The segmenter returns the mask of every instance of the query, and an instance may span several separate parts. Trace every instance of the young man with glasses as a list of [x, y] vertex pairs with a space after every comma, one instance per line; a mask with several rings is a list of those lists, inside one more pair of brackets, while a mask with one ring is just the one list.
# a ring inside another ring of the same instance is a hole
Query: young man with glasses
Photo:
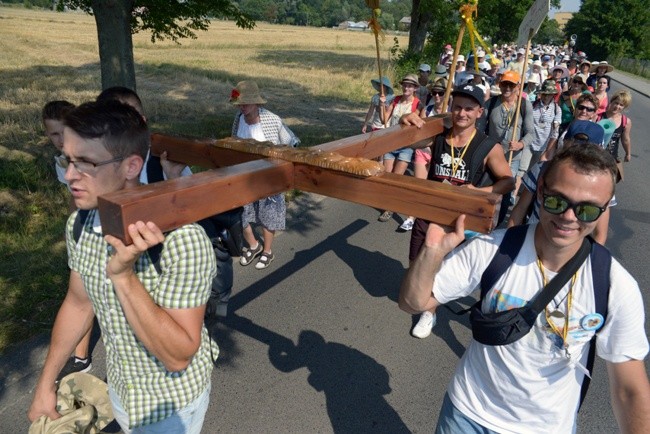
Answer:
[[[595, 345], [596, 353], [607, 365], [613, 410], [621, 432], [650, 432], [650, 385], [643, 360], [649, 351], [645, 332], [643, 300], [637, 283], [615, 259], [611, 259], [607, 317], [599, 314], [594, 299], [593, 260], [590, 255], [546, 307], [547, 314], [538, 315], [530, 332], [517, 341], [505, 345], [493, 346], [471, 341], [450, 383], [439, 415], [437, 433], [547, 432], [560, 433], [575, 433], [582, 383], [585, 378], [585, 366], [590, 346]], [[523, 306], [541, 292], [546, 283], [577, 253], [586, 237], [592, 233], [614, 193], [616, 166], [610, 155], [595, 144], [563, 148], [550, 163], [536, 193], [542, 205], [539, 223], [527, 228], [523, 245], [509, 267], [488, 290], [480, 309], [485, 313], [500, 312]], [[422, 312], [473, 293], [506, 232], [501, 230], [475, 238], [459, 246], [464, 239], [464, 216], [459, 216], [453, 229], [429, 224], [424, 246], [409, 268], [400, 290], [399, 307], [410, 313]], [[598, 330], [595, 344], [590, 342]]]
[[[204, 325], [204, 313], [216, 267], [212, 244], [203, 230], [196, 224], [187, 225], [164, 235], [153, 222], [137, 222], [127, 227], [133, 243], [127, 246], [113, 236], [102, 236], [97, 197], [139, 185], [139, 177], [149, 145], [150, 134], [143, 118], [132, 107], [116, 101], [85, 103], [68, 114], [65, 121], [62, 165], [66, 166], [65, 178], [69, 183], [76, 207], [89, 212], [77, 239], [74, 234], [75, 212], [70, 217], [65, 230], [70, 270], [68, 293], [55, 320], [50, 348], [28, 414], [30, 421], [45, 416], [57, 419], [55, 379], [77, 343], [91, 326], [93, 315], [97, 315], [106, 349], [109, 395], [116, 419], [125, 433], [137, 428], [139, 433], [175, 431], [199, 434], [209, 400], [212, 365], [211, 353], [217, 352]], [[158, 271], [146, 250], [163, 242]]]

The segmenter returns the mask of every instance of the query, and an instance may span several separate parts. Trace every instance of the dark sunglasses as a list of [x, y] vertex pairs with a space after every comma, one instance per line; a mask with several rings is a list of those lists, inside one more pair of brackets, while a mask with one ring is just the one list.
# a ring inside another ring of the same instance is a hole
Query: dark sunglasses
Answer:
[[577, 105], [576, 108], [578, 110], [584, 110], [591, 113], [596, 111], [596, 108], [588, 107], [581, 104], [579, 105]]
[[443, 91], [431, 91], [431, 95], [436, 96], [444, 96], [445, 92]]
[[575, 203], [571, 202], [562, 196], [557, 194], [553, 195], [544, 193], [542, 207], [551, 214], [558, 215], [564, 213], [567, 209], [571, 208], [578, 220], [588, 223], [597, 220], [600, 216], [607, 208], [607, 206], [603, 207], [588, 203]]

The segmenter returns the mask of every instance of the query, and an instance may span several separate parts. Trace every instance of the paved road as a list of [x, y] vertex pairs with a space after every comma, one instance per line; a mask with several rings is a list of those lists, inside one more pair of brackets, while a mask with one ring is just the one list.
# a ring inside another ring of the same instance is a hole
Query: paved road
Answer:
[[[222, 352], [213, 377], [212, 400], [203, 432], [226, 432], [432, 432], [448, 380], [471, 337], [467, 319], [454, 317], [442, 309], [434, 335], [423, 341], [408, 336], [414, 320], [396, 307], [397, 289], [406, 265], [408, 235], [395, 232], [399, 221], [377, 223], [378, 212], [370, 208], [318, 196], [304, 195], [291, 208], [290, 227], [276, 239], [276, 261], [265, 271], [236, 266], [236, 289], [230, 304], [231, 316], [218, 326], [218, 338]], [[633, 161], [627, 165], [626, 179], [617, 192], [619, 205], [612, 213], [609, 247], [638, 280], [643, 289], [650, 287], [650, 273], [645, 246], [650, 245], [650, 225], [648, 177], [650, 126], [643, 122], [650, 107], [649, 99], [635, 92], [631, 117], [635, 120], [633, 134]], [[25, 415], [49, 339], [42, 335], [0, 358], [0, 433], [27, 432], [28, 424]], [[595, 379], [580, 417], [579, 432], [613, 432], [617, 430], [609, 402], [606, 373], [602, 364], [597, 364]], [[104, 376], [102, 344], [96, 345], [93, 374]], [[650, 96], [647, 81], [636, 86]], [[646, 307], [650, 302], [644, 289]], [[471, 298], [460, 302], [467, 306]]]

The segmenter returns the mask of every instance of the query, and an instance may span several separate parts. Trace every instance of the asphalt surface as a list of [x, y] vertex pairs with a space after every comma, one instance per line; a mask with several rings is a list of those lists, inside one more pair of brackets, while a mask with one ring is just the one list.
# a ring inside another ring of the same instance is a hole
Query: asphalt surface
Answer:
[[[448, 381], [471, 336], [467, 317], [456, 317], [441, 309], [433, 336], [421, 341], [408, 336], [415, 319], [397, 309], [397, 290], [407, 264], [408, 234], [396, 232], [400, 217], [383, 224], [376, 221], [379, 210], [315, 195], [301, 195], [289, 208], [288, 229], [276, 238], [274, 262], [266, 271], [235, 265], [235, 285], [228, 318], [217, 325], [217, 337], [221, 352], [213, 377], [211, 400], [203, 432], [297, 432], [432, 432]], [[650, 196], [647, 187], [648, 146], [643, 138], [650, 136], [650, 127], [642, 124], [647, 112], [650, 82], [614, 70], [615, 89], [625, 85], [634, 90], [633, 161], [627, 165], [625, 184], [617, 192], [620, 206], [611, 213], [609, 249], [639, 281], [648, 307], [647, 289], [650, 284], [647, 255]], [[26, 433], [29, 425], [25, 415], [49, 344], [49, 336], [43, 335], [18, 345], [0, 357], [0, 433]], [[607, 376], [602, 363], [597, 363], [592, 387], [579, 418], [579, 432], [614, 432], [618, 430], [609, 403]], [[92, 374], [105, 378], [105, 354], [100, 340], [94, 348]], [[473, 299], [461, 299], [456, 307], [469, 305]]]

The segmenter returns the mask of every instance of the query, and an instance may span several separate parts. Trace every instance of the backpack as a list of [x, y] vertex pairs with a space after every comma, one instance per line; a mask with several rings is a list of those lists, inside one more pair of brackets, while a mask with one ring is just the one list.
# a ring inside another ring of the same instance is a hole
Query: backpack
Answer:
[[[480, 306], [487, 293], [514, 262], [525, 240], [529, 225], [521, 225], [507, 229], [503, 239], [491, 261], [481, 276], [480, 286], [481, 290], [480, 298], [475, 304]], [[602, 330], [607, 319], [610, 284], [611, 254], [605, 247], [593, 241], [590, 255], [596, 312], [604, 318], [603, 325], [598, 330]], [[590, 376], [585, 375], [581, 386], [580, 399], [580, 408], [583, 402], [590, 384], [595, 358], [597, 330], [589, 344], [588, 358], [586, 366]], [[456, 312], [445, 305], [447, 309], [456, 315], [462, 315], [470, 311], [472, 307]]]
[[[420, 104], [420, 100], [416, 97], [414, 97], [412, 103], [411, 108], [411, 112], [416, 112], [419, 104]], [[392, 103], [393, 107], [394, 107], [399, 103], [401, 99], [401, 95], [396, 97], [395, 97]]]
[[[489, 123], [490, 114], [494, 109], [499, 98], [499, 96], [494, 96], [489, 99], [487, 109], [487, 113], [485, 123], [486, 123], [485, 128], [485, 134], [489, 135], [490, 121]], [[520, 106], [520, 115], [522, 122], [522, 128], [523, 126], [523, 121], [526, 115], [527, 111], [525, 100], [523, 97]], [[524, 135], [520, 133], [521, 137]]]

